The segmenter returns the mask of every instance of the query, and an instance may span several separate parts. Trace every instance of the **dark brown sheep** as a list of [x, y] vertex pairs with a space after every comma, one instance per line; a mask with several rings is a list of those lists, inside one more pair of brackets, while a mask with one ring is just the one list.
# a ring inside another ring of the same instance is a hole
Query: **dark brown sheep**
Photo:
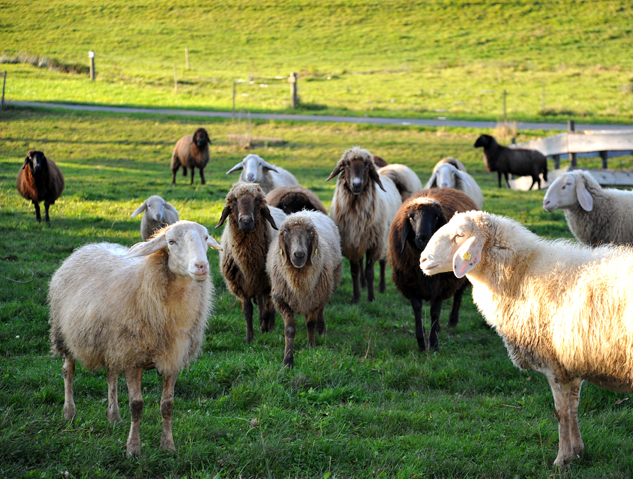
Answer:
[[175, 184], [176, 174], [181, 165], [183, 169], [183, 176], [187, 176], [187, 168], [191, 169], [191, 180], [190, 184], [193, 184], [194, 178], [194, 169], [199, 168], [200, 172], [201, 184], [205, 185], [204, 169], [208, 163], [209, 159], [209, 145], [211, 141], [205, 128], [198, 128], [193, 135], [188, 135], [181, 138], [177, 143], [174, 149], [171, 162], [172, 180], [172, 184]]
[[32, 201], [35, 208], [37, 222], [41, 222], [41, 217], [39, 203], [44, 201], [45, 207], [45, 222], [50, 223], [49, 208], [61, 195], [65, 187], [64, 177], [61, 171], [53, 161], [46, 158], [43, 152], [35, 150], [30, 150], [27, 155], [23, 165], [18, 174], [16, 186], [21, 196], [28, 200]]
[[484, 147], [484, 159], [488, 172], [498, 171], [498, 185], [501, 189], [501, 175], [504, 175], [507, 187], [510, 188], [508, 180], [508, 174], [519, 176], [531, 176], [533, 180], [530, 190], [537, 183], [539, 190], [541, 185], [539, 174], [543, 173], [544, 180], [547, 181], [547, 159], [543, 154], [536, 150], [513, 148], [506, 147], [498, 144], [494, 137], [483, 133], [476, 141], [474, 145], [475, 148]]
[[268, 193], [266, 197], [269, 206], [276, 207], [284, 211], [287, 215], [304, 210], [317, 211], [327, 215], [327, 211], [319, 198], [311, 190], [299, 185], [290, 185], [276, 188]]
[[[439, 274], [435, 276], [426, 276], [419, 267], [419, 258], [426, 245], [435, 232], [450, 220], [455, 213], [478, 209], [472, 199], [462, 192], [451, 188], [442, 189], [434, 188], [425, 190], [412, 197], [402, 205], [393, 221], [389, 234], [388, 255], [392, 269], [392, 278], [396, 286], [405, 297], [410, 300], [414, 313], [416, 328], [416, 336], [420, 350], [439, 349], [438, 335], [440, 328], [439, 319], [441, 311], [442, 301], [453, 297], [453, 304], [449, 320], [449, 327], [457, 326], [463, 293], [468, 284], [466, 278], [458, 279], [452, 272]], [[431, 302], [431, 330], [429, 339], [422, 323], [421, 312], [423, 299]]]

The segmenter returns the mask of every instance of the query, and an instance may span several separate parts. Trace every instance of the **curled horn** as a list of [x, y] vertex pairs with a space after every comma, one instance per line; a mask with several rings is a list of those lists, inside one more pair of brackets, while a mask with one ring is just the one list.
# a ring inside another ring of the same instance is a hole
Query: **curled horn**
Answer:
[[242, 161], [238, 163], [227, 172], [226, 174], [230, 174], [236, 171], [242, 170], [244, 168], [244, 164], [243, 161]]

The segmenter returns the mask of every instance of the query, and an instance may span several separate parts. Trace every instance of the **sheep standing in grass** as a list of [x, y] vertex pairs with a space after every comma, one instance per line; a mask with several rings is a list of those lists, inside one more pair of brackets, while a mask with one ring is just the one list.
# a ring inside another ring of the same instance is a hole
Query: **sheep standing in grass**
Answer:
[[401, 164], [390, 164], [379, 169], [379, 174], [390, 178], [396, 186], [401, 196], [401, 200], [404, 201], [413, 195], [423, 190], [422, 184], [417, 174], [412, 169], [405, 165]]
[[270, 297], [270, 280], [266, 271], [266, 257], [277, 226], [287, 217], [280, 209], [268, 206], [263, 192], [259, 185], [248, 183], [235, 183], [226, 197], [226, 203], [216, 228], [221, 227], [228, 218], [228, 223], [223, 232], [221, 239], [220, 268], [230, 292], [240, 299], [247, 329], [246, 342], [252, 342], [254, 334], [252, 321], [253, 311], [252, 300], [256, 300], [259, 308], [260, 332], [269, 332], [273, 330], [275, 321], [275, 310]]
[[279, 233], [272, 243], [267, 256], [267, 269], [272, 285], [271, 296], [275, 306], [284, 319], [285, 331], [285, 350], [283, 366], [294, 367], [293, 347], [296, 330], [294, 314], [305, 315], [309, 346], [315, 344], [315, 330], [322, 335], [325, 330], [324, 308], [337, 288], [342, 276], [342, 260], [339, 231], [331, 219], [322, 213], [313, 211], [303, 211], [289, 216], [279, 227]]
[[257, 183], [266, 194], [278, 187], [288, 185], [298, 185], [298, 181], [291, 173], [284, 169], [270, 164], [257, 155], [253, 154], [249, 154], [244, 159], [229, 170], [227, 174], [242, 170], [239, 178], [239, 182], [252, 183]]
[[183, 169], [183, 176], [187, 176], [187, 168], [191, 169], [191, 185], [194, 181], [194, 169], [198, 168], [200, 172], [201, 183], [203, 186], [206, 182], [204, 175], [204, 169], [210, 160], [209, 147], [211, 141], [205, 128], [197, 128], [193, 135], [188, 135], [181, 138], [177, 143], [173, 151], [171, 163], [172, 179], [172, 184], [175, 184], [176, 174], [181, 165]]
[[276, 188], [266, 195], [266, 199], [269, 206], [276, 207], [282, 210], [287, 214], [295, 213], [304, 210], [319, 211], [327, 215], [327, 211], [319, 198], [309, 189], [299, 185], [290, 185]]
[[614, 189], [603, 189], [590, 173], [580, 170], [576, 170], [564, 174], [557, 178], [549, 187], [543, 201], [543, 208], [549, 212], [562, 208], [571, 231], [580, 242], [593, 246], [609, 243], [620, 244], [633, 244], [633, 192]]
[[21, 196], [28, 200], [32, 201], [35, 209], [37, 223], [41, 222], [40, 208], [39, 203], [44, 201], [45, 207], [45, 222], [50, 224], [49, 210], [50, 206], [60, 197], [64, 189], [65, 184], [63, 174], [56, 164], [51, 160], [46, 158], [43, 152], [35, 150], [30, 150], [27, 154], [23, 165], [18, 174], [16, 186]]
[[[455, 327], [458, 322], [462, 296], [468, 284], [467, 278], [456, 278], [453, 273], [444, 273], [435, 277], [430, 277], [423, 274], [418, 265], [420, 254], [434, 233], [451, 219], [455, 213], [478, 209], [475, 203], [465, 194], [459, 190], [434, 188], [429, 190], [424, 190], [403, 203], [392, 223], [389, 235], [389, 246], [388, 255], [391, 265], [394, 284], [411, 303], [414, 313], [417, 341], [420, 350], [439, 349], [438, 335], [440, 330], [439, 320], [443, 300], [454, 298], [449, 321], [449, 327]], [[431, 326], [430, 337], [427, 337], [421, 315], [423, 299], [430, 302]]]
[[459, 277], [467, 276], [473, 286], [473, 298], [486, 320], [502, 336], [512, 361], [518, 368], [535, 370], [545, 374], [552, 390], [559, 424], [559, 447], [555, 465], [564, 466], [585, 452], [578, 425], [578, 405], [582, 381], [587, 380], [600, 387], [619, 392], [633, 392], [633, 291], [630, 284], [633, 273], [633, 250], [627, 247], [603, 246], [595, 249], [565, 241], [548, 241], [540, 238], [514, 220], [482, 212], [456, 214], [452, 220], [434, 235], [420, 257], [420, 265], [424, 273], [431, 275], [452, 271]]
[[536, 150], [513, 148], [499, 145], [493, 136], [483, 134], [475, 141], [474, 148], [484, 147], [484, 161], [489, 172], [497, 171], [499, 188], [501, 188], [501, 175], [504, 175], [507, 187], [510, 188], [508, 178], [508, 174], [512, 174], [518, 176], [531, 176], [533, 180], [530, 189], [537, 183], [540, 190], [541, 185], [540, 176], [541, 172], [545, 181], [547, 181], [547, 159], [543, 154]]
[[147, 241], [155, 232], [166, 226], [176, 223], [179, 219], [178, 211], [169, 203], [167, 203], [161, 196], [155, 195], [149, 198], [131, 214], [132, 218], [143, 212], [147, 211], [143, 216], [140, 228], [143, 241]]
[[367, 286], [369, 303], [375, 300], [374, 285], [374, 264], [378, 259], [380, 266], [379, 292], [384, 292], [386, 288], [385, 274], [387, 246], [387, 239], [390, 225], [402, 202], [401, 197], [393, 181], [388, 177], [380, 175], [374, 164], [373, 155], [366, 150], [354, 147], [345, 151], [327, 180], [338, 177], [329, 215], [339, 228], [343, 255], [349, 259], [353, 284], [353, 294], [352, 303], [358, 303], [360, 299], [360, 285], [359, 280], [360, 264], [366, 255], [365, 277]]
[[107, 370], [108, 392], [107, 419], [111, 422], [120, 420], [117, 395], [118, 375], [124, 372], [129, 393], [132, 422], [127, 444], [127, 455], [140, 455], [141, 446], [139, 429], [143, 406], [141, 383], [143, 370], [156, 368], [163, 377], [163, 392], [160, 409], [163, 420], [161, 449], [175, 451], [171, 425], [173, 406], [174, 388], [179, 372], [198, 356], [211, 307], [213, 290], [206, 253], [208, 247], [220, 248], [202, 225], [185, 220], [162, 229], [151, 241], [136, 244], [130, 249], [110, 243], [90, 244], [76, 250], [53, 275], [48, 296], [50, 316], [52, 352], [63, 357], [63, 369], [65, 400], [63, 410], [65, 419], [70, 420], [77, 414], [72, 389], [76, 359], [90, 370], [103, 368]]
[[441, 160], [435, 167], [432, 175], [424, 187], [425, 189], [432, 188], [453, 188], [462, 191], [474, 201], [478, 209], [482, 208], [484, 200], [483, 194], [475, 179], [465, 171], [458, 168], [453, 164], [447, 161]]

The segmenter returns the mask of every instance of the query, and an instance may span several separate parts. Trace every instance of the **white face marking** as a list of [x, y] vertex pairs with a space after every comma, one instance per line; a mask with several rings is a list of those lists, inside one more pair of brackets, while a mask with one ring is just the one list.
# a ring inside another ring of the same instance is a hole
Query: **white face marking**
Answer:
[[353, 179], [352, 182], [355, 185], [359, 185], [361, 183], [361, 179], [357, 177]]
[[451, 165], [445, 164], [447, 165], [442, 165], [436, 170], [437, 174], [437, 183], [438, 187], [443, 188], [454, 188], [456, 184], [455, 179], [455, 174]]

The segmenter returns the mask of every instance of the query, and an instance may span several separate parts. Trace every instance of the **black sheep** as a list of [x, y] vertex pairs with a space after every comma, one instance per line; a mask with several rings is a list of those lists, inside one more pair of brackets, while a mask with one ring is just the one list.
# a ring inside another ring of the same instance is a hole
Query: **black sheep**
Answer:
[[[449, 327], [457, 326], [463, 293], [469, 283], [466, 277], [459, 279], [452, 272], [429, 276], [425, 275], [420, 268], [419, 258], [426, 245], [435, 232], [450, 220], [455, 213], [478, 209], [472, 199], [462, 192], [451, 188], [435, 188], [424, 190], [404, 202], [392, 223], [389, 234], [388, 255], [392, 268], [392, 278], [396, 286], [405, 297], [410, 300], [414, 313], [416, 328], [416, 336], [420, 350], [439, 349], [438, 335], [440, 328], [439, 320], [441, 311], [442, 301], [453, 297], [453, 304], [449, 319]], [[423, 299], [431, 303], [431, 330], [429, 339], [422, 323], [421, 312]]]
[[508, 180], [508, 174], [519, 176], [531, 176], [533, 180], [530, 190], [537, 183], [540, 190], [541, 184], [539, 174], [543, 173], [544, 180], [547, 181], [547, 159], [543, 154], [536, 150], [513, 148], [502, 146], [498, 144], [494, 137], [483, 133], [476, 141], [474, 145], [475, 148], [484, 147], [484, 161], [489, 172], [498, 171], [498, 186], [501, 187], [501, 176], [503, 172], [505, 178], [507, 187], [510, 188]]
[[63, 174], [56, 164], [51, 160], [46, 158], [42, 151], [30, 150], [27, 154], [23, 165], [18, 174], [16, 186], [21, 196], [28, 200], [32, 201], [35, 208], [37, 222], [41, 222], [41, 217], [39, 203], [44, 201], [45, 207], [45, 222], [50, 224], [49, 208], [61, 195], [64, 189], [65, 184]]
[[183, 169], [183, 176], [187, 176], [187, 168], [191, 169], [191, 184], [193, 184], [194, 178], [194, 168], [199, 168], [200, 172], [201, 184], [205, 185], [204, 169], [208, 163], [209, 159], [209, 145], [211, 141], [205, 128], [198, 128], [193, 135], [188, 135], [181, 138], [177, 143], [174, 149], [171, 162], [172, 180], [172, 184], [175, 184], [176, 173], [181, 165]]

